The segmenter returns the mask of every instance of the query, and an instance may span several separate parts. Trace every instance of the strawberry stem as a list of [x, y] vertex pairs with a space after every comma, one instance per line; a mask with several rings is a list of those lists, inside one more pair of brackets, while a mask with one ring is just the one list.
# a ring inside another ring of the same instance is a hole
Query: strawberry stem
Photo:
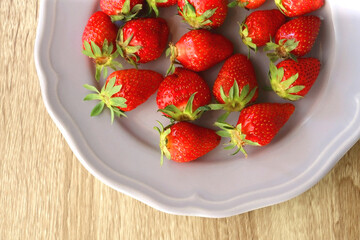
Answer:
[[270, 61], [274, 62], [278, 60], [279, 59], [287, 59], [289, 58], [295, 60], [293, 61], [297, 61], [297, 59], [295, 55], [291, 53], [292, 51], [298, 47], [299, 42], [294, 39], [281, 39], [278, 44], [274, 43], [271, 39], [270, 42], [268, 42], [264, 48], [264, 51], [272, 51], [266, 54], [269, 57]]
[[168, 142], [167, 137], [171, 132], [171, 125], [170, 125], [165, 128], [161, 122], [157, 121], [159, 123], [160, 127], [161, 128], [155, 127], [154, 126], [155, 131], [156, 129], [160, 135], [160, 138], [159, 145], [161, 153], [161, 161], [160, 163], [162, 167], [164, 160], [164, 154], [169, 160], [171, 159], [171, 155], [167, 147]]
[[174, 73], [175, 71], [175, 66], [176, 60], [178, 56], [178, 50], [176, 46], [172, 43], [169, 43], [169, 47], [166, 51], [166, 57], [169, 57], [170, 55], [170, 65], [167, 71], [166, 75], [169, 75]]
[[[242, 24], [238, 23], [240, 27], [240, 29], [239, 33], [243, 42], [247, 47], [255, 52], [257, 52], [257, 46], [248, 35], [249, 34], [248, 30], [248, 26], [243, 22]], [[250, 50], [249, 52], [248, 59], [250, 56]]]

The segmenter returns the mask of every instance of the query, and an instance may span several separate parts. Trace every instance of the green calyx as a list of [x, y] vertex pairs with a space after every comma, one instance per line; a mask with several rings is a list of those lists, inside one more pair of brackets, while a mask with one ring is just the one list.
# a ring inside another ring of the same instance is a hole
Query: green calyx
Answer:
[[131, 10], [130, 1], [131, 0], [126, 0], [124, 3], [122, 8], [120, 12], [115, 15], [110, 15], [112, 22], [124, 20], [122, 21], [128, 21], [136, 17], [136, 16], [142, 9], [142, 4], [139, 4], [135, 5]]
[[217, 9], [218, 8], [206, 10], [202, 15], [198, 16], [197, 16], [195, 7], [186, 0], [185, 0], [185, 4], [183, 8], [183, 10], [179, 9], [180, 14], [183, 16], [185, 22], [187, 22], [192, 28], [197, 29], [203, 28], [207, 29], [212, 28], [208, 25], [212, 23], [210, 19], [215, 13]]
[[272, 89], [282, 98], [293, 101], [301, 100], [300, 99], [304, 97], [296, 94], [301, 91], [306, 87], [302, 85], [293, 86], [291, 87], [289, 86], [293, 85], [300, 75], [297, 73], [289, 78], [287, 80], [283, 81], [282, 80], [284, 76], [284, 68], [277, 68], [274, 63], [270, 62], [270, 66], [269, 77]]
[[169, 1], [167, 0], [146, 0], [150, 8], [150, 14], [153, 10], [158, 18], [159, 15], [159, 11], [157, 5], [157, 3], [165, 3]]
[[128, 62], [132, 65], [137, 68], [138, 62], [140, 59], [138, 55], [136, 54], [141, 48], [142, 50], [142, 46], [130, 46], [129, 44], [133, 38], [133, 34], [124, 41], [124, 38], [123, 29], [120, 29], [118, 34], [117, 41], [117, 50], [121, 57], [122, 57]]
[[250, 57], [250, 49], [256, 52], [257, 52], [257, 45], [254, 43], [253, 42], [251, 37], [249, 37], [248, 26], [243, 22], [244, 23], [239, 24], [240, 28], [239, 33], [244, 44], [247, 45], [248, 49], [249, 49], [248, 58]]
[[190, 96], [190, 97], [185, 108], [182, 110], [175, 106], [176, 105], [171, 105], [167, 106], [163, 109], [162, 109], [157, 110], [169, 116], [167, 117], [171, 119], [174, 121], [193, 121], [200, 118], [204, 112], [210, 110], [209, 106], [204, 106], [200, 107], [194, 111], [193, 110], [193, 103], [196, 92]]
[[90, 43], [86, 41], [84, 41], [84, 47], [83, 54], [93, 59], [96, 65], [95, 80], [99, 81], [101, 74], [102, 72], [104, 80], [107, 77], [108, 73], [108, 67], [112, 68], [115, 71], [122, 67], [122, 64], [114, 60], [118, 57], [118, 53], [116, 50], [113, 54], [112, 52], [114, 47], [112, 43], [109, 44], [108, 40], [106, 38], [103, 43], [102, 49], [92, 41]]
[[266, 54], [269, 57], [270, 61], [274, 62], [278, 60], [279, 59], [287, 59], [289, 58], [295, 60], [293, 61], [297, 61], [297, 59], [295, 55], [290, 52], [296, 49], [299, 43], [299, 41], [295, 41], [295, 39], [281, 39], [278, 44], [275, 43], [270, 40], [270, 42], [266, 44], [265, 48], [264, 46], [264, 51], [273, 51]]
[[279, 10], [285, 15], [287, 15], [287, 9], [283, 6], [282, 1], [283, 0], [275, 0], [275, 3]]
[[249, 3], [248, 1], [244, 2], [239, 1], [241, 0], [235, 0], [237, 1], [230, 2], [228, 5], [229, 8], [233, 8], [237, 6], [244, 8], [246, 8], [246, 7]]
[[240, 124], [235, 127], [225, 122], [216, 122], [215, 125], [221, 129], [223, 130], [217, 132], [218, 135], [222, 137], [226, 137], [230, 138], [230, 142], [226, 144], [225, 143], [226, 147], [223, 149], [230, 150], [236, 148], [237, 148], [235, 152], [231, 155], [234, 155], [241, 151], [245, 156], [246, 157], [248, 156], [244, 148], [245, 145], [260, 146], [262, 146], [260, 144], [246, 139], [246, 134], [242, 133], [242, 128], [241, 124]]
[[220, 90], [221, 97], [224, 102], [224, 104], [211, 104], [207, 106], [209, 106], [211, 110], [224, 110], [228, 112], [238, 112], [245, 108], [253, 98], [256, 92], [257, 88], [258, 87], [254, 87], [250, 92], [250, 86], [248, 85], [244, 86], [241, 91], [241, 93], [238, 84], [236, 80], [234, 80], [234, 84], [233, 85], [230, 89], [228, 95], [226, 95], [221, 85]]
[[86, 84], [85, 83], [84, 87], [89, 90], [96, 93], [88, 94], [84, 99], [84, 101], [97, 100], [101, 101], [92, 109], [91, 116], [96, 116], [100, 114], [103, 110], [105, 106], [110, 109], [111, 115], [111, 122], [113, 123], [114, 119], [114, 115], [118, 117], [122, 116], [127, 117], [119, 108], [125, 108], [127, 107], [126, 103], [126, 99], [121, 97], [111, 97], [122, 89], [122, 85], [115, 85], [116, 77], [109, 79], [109, 83], [104, 85], [99, 93], [98, 89], [96, 87]]
[[172, 43], [171, 44], [170, 42], [169, 47], [166, 51], [166, 57], [169, 57], [170, 55], [170, 65], [167, 71], [166, 75], [173, 74], [175, 71], [175, 64], [179, 64], [181, 63], [177, 62], [178, 50], [176, 46]]
[[157, 121], [159, 123], [160, 127], [161, 128], [155, 127], [153, 128], [158, 131], [160, 135], [160, 140], [159, 145], [161, 153], [161, 165], [163, 165], [164, 159], [164, 154], [169, 160], [171, 159], [171, 155], [167, 147], [167, 143], [168, 143], [167, 137], [171, 132], [171, 125], [165, 128], [161, 122]]

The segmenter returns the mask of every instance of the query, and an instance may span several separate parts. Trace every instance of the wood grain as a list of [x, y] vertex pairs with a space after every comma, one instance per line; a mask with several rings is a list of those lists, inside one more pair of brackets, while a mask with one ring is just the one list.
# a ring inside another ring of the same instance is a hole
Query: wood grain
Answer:
[[359, 239], [360, 233], [360, 141], [349, 151], [329, 174], [314, 187], [302, 195], [284, 203], [228, 218], [220, 219], [212, 219], [169, 215], [155, 210], [129, 197], [115, 191], [100, 182], [88, 173], [74, 156], [64, 139], [47, 113], [43, 103], [33, 58], [33, 50], [38, 16], [39, 0], [0, 0], [0, 7], [0, 124], [0, 239], [180, 239], [328, 239]]

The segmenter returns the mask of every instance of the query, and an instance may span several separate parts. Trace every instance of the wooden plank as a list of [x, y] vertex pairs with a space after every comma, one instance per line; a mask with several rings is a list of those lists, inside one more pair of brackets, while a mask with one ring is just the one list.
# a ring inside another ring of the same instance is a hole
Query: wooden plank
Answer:
[[39, 0], [0, 0], [0, 7], [0, 133], [0, 239], [185, 239], [357, 239], [360, 234], [360, 141], [356, 144], [326, 177], [310, 190], [298, 197], [284, 203], [228, 218], [220, 219], [212, 219], [169, 215], [153, 209], [140, 202], [113, 190], [100, 182], [88, 173], [74, 156], [67, 144], [47, 113], [43, 104], [33, 58], [33, 50], [38, 16]]

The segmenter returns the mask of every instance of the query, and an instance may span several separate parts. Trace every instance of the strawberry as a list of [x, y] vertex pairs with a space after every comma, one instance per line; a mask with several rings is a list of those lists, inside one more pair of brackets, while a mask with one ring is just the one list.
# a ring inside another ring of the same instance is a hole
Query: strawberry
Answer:
[[254, 9], [258, 8], [265, 3], [266, 0], [236, 0], [228, 4], [228, 7], [232, 8], [233, 7], [239, 6], [248, 9]]
[[270, 61], [270, 71], [269, 75], [272, 88], [280, 97], [293, 101], [298, 100], [304, 97], [312, 87], [318, 76], [320, 71], [320, 61], [315, 58], [299, 58], [297, 62], [291, 59], [285, 60], [281, 62], [276, 66]]
[[219, 104], [212, 104], [208, 106], [213, 110], [223, 109], [229, 112], [236, 111], [240, 111], [248, 104], [255, 101], [258, 96], [258, 85], [256, 79], [255, 72], [252, 64], [249, 59], [244, 55], [240, 54], [236, 54], [226, 60], [218, 75], [213, 88], [213, 93], [215, 97]]
[[117, 71], [117, 68], [122, 67], [122, 65], [114, 60], [118, 55], [116, 51], [116, 38], [118, 29], [111, 21], [110, 17], [104, 13], [100, 11], [98, 11], [91, 16], [88, 21], [85, 27], [82, 37], [82, 42], [83, 54], [93, 59], [94, 63], [96, 64], [96, 68], [95, 79], [99, 81], [102, 70], [105, 79], [107, 75], [107, 66]]
[[224, 149], [232, 149], [236, 147], [238, 148], [234, 155], [240, 151], [247, 157], [247, 154], [243, 147], [246, 145], [260, 146], [264, 146], [270, 143], [282, 127], [288, 120], [296, 108], [293, 104], [287, 103], [283, 104], [275, 103], [260, 103], [247, 107], [241, 111], [236, 127], [234, 127], [227, 123], [223, 122], [217, 122], [214, 124], [222, 129], [222, 130], [216, 133], [223, 137], [227, 137], [231, 138], [229, 146]]
[[182, 36], [181, 38], [175, 45], [171, 44], [166, 53], [168, 57], [171, 54], [171, 64], [168, 73], [173, 73], [175, 69], [174, 63], [177, 61], [181, 64], [186, 68], [193, 71], [197, 72], [204, 71], [208, 69], [231, 56], [233, 52], [233, 45], [228, 39], [223, 36], [219, 34], [212, 33], [207, 30], [201, 29], [199, 30], [192, 30]]
[[169, 33], [169, 28], [165, 20], [161, 18], [142, 18], [129, 21], [119, 30], [119, 34], [117, 42], [118, 46], [117, 47], [119, 54], [123, 57], [130, 63], [135, 66], [139, 63], [146, 63], [158, 59], [162, 54], [166, 47], [168, 41]]
[[159, 14], [158, 6], [159, 7], [169, 7], [174, 5], [177, 4], [178, 1], [176, 0], [147, 0], [149, 6], [151, 10], [155, 12], [156, 16], [160, 15]]
[[294, 17], [303, 15], [314, 11], [317, 10], [323, 6], [326, 0], [275, 0], [275, 3], [279, 9], [284, 14], [289, 17]]
[[123, 20], [128, 21], [135, 17], [139, 12], [142, 9], [144, 0], [100, 0], [100, 6], [103, 12], [110, 16], [112, 21], [116, 21]]
[[207, 1], [199, 0], [178, 0], [178, 4], [179, 14], [183, 17], [184, 21], [188, 23], [192, 27], [196, 29], [203, 28], [216, 28], [221, 26], [224, 22], [226, 18], [228, 9], [227, 4], [227, 0], [205, 0]]
[[179, 122], [165, 128], [159, 121], [160, 129], [157, 127], [154, 128], [160, 133], [160, 144], [159, 144], [161, 152], [161, 166], [163, 163], [163, 158], [164, 154], [167, 158], [177, 162], [189, 162], [195, 160], [211, 151], [219, 145], [221, 139], [214, 130], [206, 128], [187, 122]]
[[101, 113], [105, 106], [109, 108], [111, 112], [111, 120], [114, 121], [114, 115], [119, 116], [127, 116], [123, 113], [134, 109], [146, 101], [149, 97], [155, 93], [163, 79], [162, 75], [156, 72], [149, 70], [125, 69], [127, 70], [122, 70], [116, 71], [109, 75], [106, 82], [100, 92], [95, 87], [85, 84], [84, 87], [97, 93], [87, 95], [84, 99], [85, 101], [90, 100], [100, 100], [100, 104], [96, 105], [91, 114], [91, 116], [95, 116]]
[[273, 38], [274, 38], [276, 33], [280, 26], [284, 24], [286, 19], [282, 13], [276, 9], [271, 10], [260, 10], [252, 12], [243, 22], [240, 26], [240, 32], [239, 32], [243, 42], [251, 49], [257, 51], [257, 47], [263, 46]]
[[176, 68], [175, 73], [166, 77], [160, 85], [157, 95], [156, 101], [160, 111], [164, 113], [168, 117], [176, 121], [192, 121], [200, 118], [203, 112], [210, 109], [206, 105], [210, 103], [211, 99], [211, 93], [209, 88], [205, 81], [197, 74], [189, 70], [182, 68]]
[[282, 25], [278, 30], [275, 37], [275, 43], [269, 42], [265, 48], [264, 51], [274, 50], [274, 52], [268, 53], [269, 58], [273, 61], [275, 61], [280, 58], [289, 58], [296, 59], [296, 56], [299, 57], [303, 56], [309, 52], [312, 48], [317, 38], [320, 29], [321, 21], [319, 17], [315, 16], [303, 16], [292, 20]]

